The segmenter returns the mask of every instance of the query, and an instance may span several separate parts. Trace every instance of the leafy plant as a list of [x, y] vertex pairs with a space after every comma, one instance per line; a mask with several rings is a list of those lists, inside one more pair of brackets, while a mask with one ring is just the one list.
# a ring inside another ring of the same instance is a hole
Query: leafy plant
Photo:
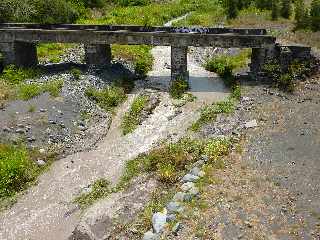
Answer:
[[38, 77], [41, 73], [41, 71], [37, 69], [29, 68], [30, 69], [19, 68], [13, 65], [10, 65], [6, 67], [5, 68], [0, 76], [0, 81], [3, 81], [9, 84], [18, 84], [22, 82], [27, 79], [32, 79]]
[[71, 74], [75, 80], [79, 80], [82, 73], [80, 69], [76, 68], [72, 68], [70, 71]]
[[189, 84], [185, 79], [179, 78], [177, 79], [172, 81], [170, 87], [169, 92], [172, 98], [179, 99], [183, 96], [183, 95], [189, 88]]

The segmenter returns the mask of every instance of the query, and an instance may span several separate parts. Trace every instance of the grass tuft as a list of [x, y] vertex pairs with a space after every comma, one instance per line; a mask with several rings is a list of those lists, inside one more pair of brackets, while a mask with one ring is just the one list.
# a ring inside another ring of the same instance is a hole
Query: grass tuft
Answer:
[[125, 100], [127, 97], [125, 93], [123, 88], [114, 86], [110, 86], [112, 87], [107, 87], [101, 90], [98, 90], [94, 88], [88, 88], [85, 92], [86, 96], [91, 100], [95, 101], [99, 106], [107, 111], [111, 111]]
[[136, 128], [141, 122], [141, 114], [149, 101], [149, 96], [141, 95], [137, 97], [136, 97], [133, 102], [132, 104], [129, 112], [125, 114], [121, 126], [123, 134], [125, 135], [134, 131]]
[[182, 98], [184, 93], [189, 89], [189, 83], [185, 79], [179, 78], [180, 79], [173, 80], [170, 87], [169, 92], [172, 98], [177, 99], [178, 99]]

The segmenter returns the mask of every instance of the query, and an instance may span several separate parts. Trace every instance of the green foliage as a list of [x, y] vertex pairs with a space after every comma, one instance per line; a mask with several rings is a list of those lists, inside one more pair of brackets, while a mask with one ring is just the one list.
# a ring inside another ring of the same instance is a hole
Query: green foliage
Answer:
[[91, 100], [95, 101], [99, 106], [107, 111], [111, 111], [126, 99], [126, 95], [123, 88], [114, 86], [110, 86], [112, 87], [107, 87], [101, 90], [98, 90], [94, 88], [88, 88], [85, 92], [86, 96]]
[[216, 138], [218, 139], [209, 140], [204, 149], [204, 154], [208, 156], [210, 162], [214, 164], [218, 164], [217, 167], [223, 167], [223, 165], [221, 165], [221, 157], [222, 157], [228, 154], [230, 149], [231, 143], [232, 142], [228, 139], [224, 138]]
[[53, 97], [58, 97], [61, 91], [64, 84], [64, 81], [61, 79], [56, 79], [58, 80], [53, 80], [46, 83], [42, 85], [42, 88], [43, 92], [49, 92], [49, 94]]
[[305, 29], [309, 28], [310, 24], [310, 18], [308, 9], [306, 9], [305, 5], [303, 0], [296, 0], [295, 3], [295, 30], [300, 29]]
[[273, 21], [278, 20], [279, 16], [279, 1], [277, 0], [272, 0], [272, 8], [271, 17]]
[[41, 73], [38, 69], [28, 68], [30, 69], [19, 68], [13, 65], [10, 65], [6, 67], [3, 72], [0, 76], [0, 81], [3, 81], [9, 84], [18, 84], [22, 82], [27, 79], [32, 79], [38, 77]]
[[149, 61], [149, 59], [143, 58], [139, 59], [135, 62], [134, 70], [135, 68], [135, 73], [138, 75], [142, 76], [146, 76], [146, 75], [152, 68], [152, 62]]
[[116, 0], [116, 3], [120, 5], [121, 6], [144, 6], [150, 4], [151, 1], [149, 0]]
[[292, 4], [291, 0], [282, 0], [281, 2], [281, 6], [280, 13], [283, 18], [289, 19], [292, 14]]
[[71, 74], [75, 80], [79, 80], [82, 73], [82, 71], [80, 69], [76, 68], [72, 68], [70, 71]]
[[59, 43], [42, 43], [37, 45], [37, 54], [40, 60], [47, 60], [52, 63], [58, 63], [61, 61], [60, 57], [66, 50], [67, 49], [75, 46], [75, 44]]
[[18, 86], [18, 98], [26, 101], [34, 97], [39, 95], [43, 92], [41, 87], [40, 85], [35, 83], [31, 84], [27, 84], [23, 83]]
[[[216, 120], [217, 114], [221, 114], [223, 113], [228, 114], [233, 112], [235, 108], [235, 104], [234, 99], [231, 94], [231, 96], [228, 100], [215, 103], [214, 104], [205, 106], [201, 111], [200, 117], [196, 122], [192, 124], [191, 129], [193, 131], [197, 131], [205, 124]], [[234, 95], [238, 97], [239, 92]]]
[[242, 68], [243, 67], [247, 64], [248, 59], [250, 55], [250, 51], [243, 51], [238, 54], [239, 55], [231, 56], [223, 55], [217, 56], [207, 60], [205, 64], [205, 69], [212, 72], [216, 72], [224, 81], [226, 85], [226, 86], [231, 87], [236, 84], [235, 78], [234, 78], [233, 74], [233, 70]]
[[233, 19], [237, 17], [238, 15], [238, 7], [237, 5], [238, 1], [236, 0], [226, 0], [226, 7], [225, 5], [226, 10], [226, 14], [228, 19]]
[[84, 193], [77, 197], [74, 201], [76, 203], [80, 206], [80, 208], [84, 209], [91, 205], [98, 200], [106, 197], [112, 192], [110, 188], [110, 182], [105, 179], [98, 179], [93, 183], [91, 187], [91, 191], [87, 193]]
[[272, 9], [272, 1], [268, 0], [255, 0], [255, 5], [258, 9], [263, 10], [267, 9], [268, 10]]
[[179, 99], [182, 97], [185, 92], [189, 89], [189, 85], [188, 81], [185, 80], [181, 78], [179, 78], [177, 79], [172, 81], [171, 84], [169, 91], [170, 94], [172, 98]]
[[27, 150], [21, 146], [16, 146], [6, 145], [0, 144], [0, 199], [5, 197], [9, 197], [13, 195], [17, 192], [25, 189], [26, 185], [35, 179], [38, 167], [30, 160]]
[[59, 94], [63, 86], [63, 80], [52, 80], [52, 81], [42, 84], [34, 83], [28, 84], [26, 83], [22, 83], [17, 86], [17, 97], [20, 99], [25, 100], [25, 101], [37, 96], [45, 92], [49, 92], [51, 96], [55, 97], [59, 96]]
[[129, 112], [125, 114], [121, 125], [124, 136], [125, 135], [134, 131], [136, 128], [141, 122], [141, 114], [145, 107], [149, 101], [149, 97], [144, 95], [139, 95], [141, 96], [136, 97], [133, 102], [132, 104]]
[[313, 31], [319, 31], [320, 29], [320, 0], [313, 0], [311, 4], [310, 19], [311, 17], [311, 27]]
[[44, 0], [6, 0], [0, 2], [0, 13], [2, 12], [2, 8], [6, 10], [5, 14], [0, 17], [2, 22], [10, 21], [19, 22], [26, 22], [49, 23], [67, 23], [74, 22], [78, 18], [80, 14], [76, 6], [68, 1], [64, 0], [52, 0], [48, 1]]

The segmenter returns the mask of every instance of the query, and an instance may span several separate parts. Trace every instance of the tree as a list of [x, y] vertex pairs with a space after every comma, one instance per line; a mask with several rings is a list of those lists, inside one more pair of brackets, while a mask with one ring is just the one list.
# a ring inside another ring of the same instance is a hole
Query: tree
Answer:
[[311, 24], [311, 29], [314, 31], [319, 31], [320, 29], [320, 0], [313, 0], [311, 4], [310, 18]]
[[272, 0], [272, 20], [277, 20], [279, 17], [279, 4], [278, 0]]
[[226, 11], [228, 19], [233, 19], [237, 17], [238, 13], [238, 7], [237, 9], [238, 1], [236, 0], [226, 0]]
[[280, 12], [282, 17], [288, 19], [289, 19], [292, 13], [291, 0], [282, 0], [281, 12], [280, 10]]
[[308, 22], [306, 18], [308, 15], [308, 10], [306, 9], [305, 8], [304, 0], [296, 0], [295, 5], [295, 29], [300, 29], [307, 28], [308, 26]]

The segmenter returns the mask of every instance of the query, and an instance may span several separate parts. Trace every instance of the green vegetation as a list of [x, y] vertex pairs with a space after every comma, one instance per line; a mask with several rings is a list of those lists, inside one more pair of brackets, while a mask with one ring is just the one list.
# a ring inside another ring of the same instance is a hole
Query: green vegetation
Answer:
[[305, 62], [301, 62], [295, 61], [287, 68], [289, 69], [283, 70], [281, 69], [279, 63], [275, 60], [269, 60], [263, 67], [263, 71], [266, 72], [267, 76], [274, 82], [275, 86], [282, 90], [286, 92], [293, 92], [295, 88], [294, 80], [297, 79], [304, 79], [307, 75], [309, 71], [309, 63]]
[[35, 179], [37, 175], [38, 167], [31, 161], [27, 151], [24, 147], [20, 146], [13, 146], [0, 144], [0, 199], [5, 197], [9, 197], [13, 195], [17, 192], [23, 190], [27, 184]]
[[311, 29], [314, 31], [320, 31], [320, 0], [313, 0], [311, 4], [310, 16], [311, 18]]
[[2, 81], [6, 83], [14, 85], [14, 84], [18, 84], [26, 80], [27, 79], [32, 79], [38, 77], [41, 73], [38, 69], [34, 68], [30, 68], [26, 69], [22, 68], [19, 68], [13, 65], [9, 65], [4, 69], [2, 74], [0, 76], [0, 81]]
[[149, 96], [143, 95], [139, 95], [141, 96], [136, 97], [133, 102], [131, 106], [130, 111], [126, 113], [123, 119], [121, 126], [123, 134], [125, 135], [134, 131], [136, 128], [141, 122], [141, 114], [144, 109], [149, 101]]
[[101, 90], [98, 90], [94, 88], [88, 88], [85, 92], [86, 96], [91, 100], [95, 101], [99, 106], [107, 111], [111, 111], [126, 99], [126, 95], [124, 89], [120, 87], [114, 86], [110, 86], [112, 87], [107, 87]]
[[205, 106], [201, 111], [200, 117], [196, 122], [192, 124], [191, 129], [193, 131], [197, 131], [205, 124], [216, 120], [217, 115], [223, 113], [228, 114], [233, 112], [235, 108], [235, 98], [230, 97], [228, 100], [215, 103], [214, 104]]
[[67, 50], [65, 49], [71, 48], [75, 46], [75, 44], [57, 43], [42, 43], [37, 46], [37, 54], [40, 60], [47, 60], [52, 63], [58, 63], [62, 60], [60, 60], [60, 56]]
[[220, 55], [207, 60], [204, 66], [206, 70], [210, 71], [215, 72], [220, 76], [221, 76], [227, 86], [232, 87], [235, 83], [235, 79], [233, 75], [233, 70], [241, 69], [247, 65], [248, 59], [251, 53], [249, 50], [243, 50], [238, 54], [234, 56]]
[[278, 20], [280, 11], [279, 7], [279, 3], [278, 0], [272, 0], [272, 7], [271, 11], [272, 9], [271, 16], [272, 20], [274, 21]]
[[98, 200], [106, 197], [112, 192], [110, 188], [110, 182], [105, 179], [98, 179], [92, 184], [91, 189], [88, 193], [84, 193], [77, 197], [74, 201], [76, 203], [80, 206], [80, 208], [84, 209], [91, 205]]
[[73, 76], [74, 80], [79, 80], [82, 73], [82, 71], [80, 69], [76, 68], [72, 68], [70, 71], [71, 75]]
[[291, 17], [292, 13], [292, 1], [290, 0], [282, 0], [281, 2], [281, 6], [280, 13], [283, 18], [288, 19]]
[[169, 91], [171, 97], [175, 99], [179, 99], [183, 97], [184, 93], [189, 89], [189, 83], [185, 79], [179, 78], [177, 79], [172, 81], [171, 84]]
[[20, 99], [25, 100], [25, 101], [37, 96], [45, 92], [49, 92], [51, 96], [56, 97], [58, 97], [64, 83], [63, 80], [58, 79], [60, 80], [53, 80], [49, 82], [43, 84], [33, 83], [29, 84], [23, 83], [18, 85], [17, 87], [18, 91], [17, 96]]

